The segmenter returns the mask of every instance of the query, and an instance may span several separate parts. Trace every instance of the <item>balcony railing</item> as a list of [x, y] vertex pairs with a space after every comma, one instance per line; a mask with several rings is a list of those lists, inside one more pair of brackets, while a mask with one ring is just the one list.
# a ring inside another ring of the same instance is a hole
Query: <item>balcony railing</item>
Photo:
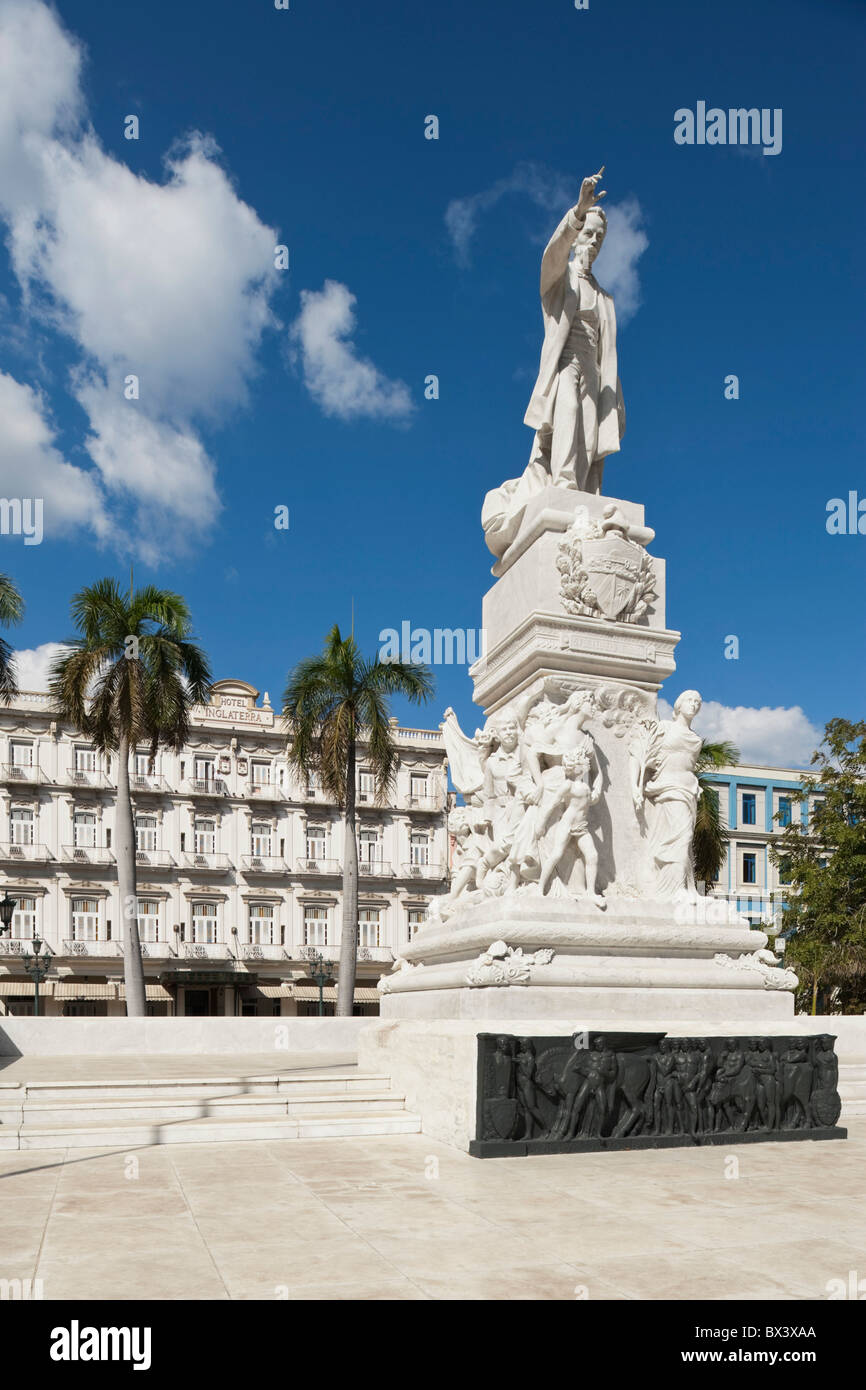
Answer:
[[302, 873], [329, 875], [336, 875], [342, 872], [341, 862], [333, 858], [305, 857], [297, 859], [297, 870]]
[[182, 785], [182, 790], [189, 794], [213, 797], [222, 797], [228, 794], [227, 782], [220, 778], [187, 778]]
[[44, 863], [53, 862], [54, 857], [50, 850], [43, 844], [36, 843], [26, 844], [15, 843], [8, 841], [0, 841], [0, 861]]
[[142, 958], [152, 960], [162, 960], [176, 957], [177, 952], [168, 941], [148, 941], [142, 940], [140, 943]]
[[38, 765], [25, 765], [12, 763], [2, 765], [2, 782], [7, 783], [24, 784], [31, 785], [43, 783], [46, 779]]
[[172, 790], [164, 777], [157, 775], [146, 774], [140, 775], [136, 774], [130, 776], [130, 789], [133, 795], [144, 794], [167, 794]]
[[431, 880], [441, 879], [445, 877], [445, 868], [438, 863], [417, 864], [413, 863], [404, 863], [402, 867], [401, 876], [408, 878], [421, 878]]
[[263, 943], [242, 943], [240, 947], [240, 955], [242, 960], [275, 961], [286, 959], [286, 951], [282, 946]]
[[66, 845], [61, 848], [61, 858], [63, 862], [88, 865], [109, 865], [115, 862], [114, 852], [109, 848], [97, 846], [70, 846]]
[[0, 938], [0, 955], [19, 957], [32, 952], [32, 938], [16, 938], [10, 939]]
[[66, 785], [81, 786], [102, 789], [109, 789], [113, 786], [109, 779], [102, 771], [95, 769], [84, 769], [72, 765], [65, 773], [61, 773], [59, 780]]
[[[338, 944], [321, 945], [302, 945], [286, 946], [285, 953], [291, 959], [304, 961], [313, 959], [320, 954], [325, 962], [338, 963], [340, 955], [340, 948]], [[393, 961], [393, 953], [389, 948], [381, 946], [364, 946], [357, 947], [357, 958], [359, 962], [389, 963]]]
[[183, 853], [183, 867], [196, 872], [225, 872], [229, 867], [229, 858], [227, 854], [210, 852], [200, 853]]
[[184, 942], [182, 946], [182, 954], [187, 959], [199, 959], [213, 961], [225, 961], [230, 959], [231, 955], [225, 943], [206, 943]]
[[412, 810], [435, 811], [444, 810], [445, 804], [444, 792], [440, 792], [436, 794], [423, 796], [411, 794], [406, 797], [406, 806]]
[[168, 851], [160, 850], [137, 850], [135, 856], [136, 867], [141, 870], [171, 868], [176, 866], [172, 855]]
[[112, 940], [73, 940], [67, 939], [62, 942], [63, 955], [74, 957], [88, 956], [93, 957], [100, 957], [117, 956], [122, 954], [122, 947], [120, 942]]
[[278, 856], [252, 855], [242, 855], [241, 860], [241, 869], [246, 874], [269, 874], [273, 873], [284, 874], [289, 872], [289, 865], [285, 858]]
[[393, 876], [393, 869], [391, 863], [383, 860], [366, 860], [362, 858], [359, 861], [359, 873], [361, 877], [389, 877]]
[[258, 783], [250, 781], [246, 788], [246, 797], [256, 800], [286, 800], [284, 788], [275, 782]]

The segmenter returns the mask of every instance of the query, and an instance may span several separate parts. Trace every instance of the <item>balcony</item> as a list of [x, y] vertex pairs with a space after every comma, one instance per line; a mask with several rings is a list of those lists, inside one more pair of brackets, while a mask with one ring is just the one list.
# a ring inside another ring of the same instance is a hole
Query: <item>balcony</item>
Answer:
[[38, 765], [26, 765], [13, 763], [2, 765], [2, 782], [7, 784], [26, 785], [35, 785], [44, 784], [47, 780]]
[[282, 856], [244, 855], [241, 858], [241, 867], [243, 872], [248, 875], [255, 874], [286, 874], [290, 871], [288, 862]]
[[65, 773], [61, 772], [58, 778], [59, 784], [96, 789], [112, 789], [113, 785], [105, 774], [99, 770], [79, 768], [73, 765]]
[[130, 790], [133, 795], [143, 795], [147, 794], [166, 795], [172, 791], [164, 777], [156, 775], [137, 775], [130, 775]]
[[170, 852], [159, 850], [137, 850], [135, 856], [136, 869], [144, 871], [155, 870], [175, 867], [175, 862]]
[[111, 940], [67, 940], [62, 941], [62, 955], [72, 957], [116, 957], [122, 954], [122, 948], [119, 942]]
[[226, 944], [217, 942], [207, 943], [192, 943], [184, 942], [181, 948], [183, 957], [190, 960], [223, 961], [233, 960]]
[[410, 795], [405, 798], [405, 804], [408, 809], [419, 811], [439, 812], [445, 810], [445, 798], [443, 792], [437, 794], [425, 796], [415, 795]]
[[222, 778], [188, 778], [182, 782], [182, 791], [195, 796], [216, 797], [225, 797], [228, 793], [227, 783]]
[[445, 868], [437, 863], [420, 864], [410, 863], [403, 863], [400, 877], [409, 878], [419, 878], [429, 880], [442, 880], [446, 875]]
[[26, 954], [32, 953], [32, 938], [16, 938], [10, 939], [0, 938], [0, 956], [20, 957]]
[[146, 960], [168, 960], [176, 957], [177, 952], [167, 941], [150, 941], [140, 940], [141, 957]]
[[339, 875], [342, 871], [341, 862], [335, 859], [321, 857], [313, 857], [309, 858], [298, 858], [297, 863], [297, 871], [304, 874]]
[[208, 852], [210, 853], [186, 853], [182, 856], [183, 866], [187, 869], [197, 873], [224, 872], [230, 867], [228, 854]]
[[112, 850], [105, 847], [95, 846], [67, 846], [61, 848], [60, 858], [63, 862], [84, 865], [106, 866], [115, 863], [115, 856]]
[[239, 945], [240, 959], [247, 961], [271, 962], [284, 960], [287, 958], [285, 949], [281, 946], [262, 943], [247, 943]]
[[54, 857], [50, 850], [43, 844], [21, 844], [8, 841], [0, 841], [0, 861], [14, 862], [47, 863], [54, 861]]
[[360, 859], [358, 867], [360, 877], [393, 877], [393, 869], [391, 863], [381, 860], [370, 860]]
[[[285, 953], [288, 958], [300, 961], [313, 960], [320, 954], [324, 961], [330, 963], [339, 963], [340, 949], [338, 943], [320, 946], [310, 945], [286, 946]], [[367, 963], [392, 964], [394, 957], [393, 952], [386, 946], [364, 946], [357, 947], [357, 959], [359, 963]]]
[[245, 794], [248, 799], [256, 801], [282, 801], [286, 799], [286, 794], [283, 787], [274, 782], [249, 782], [246, 786]]

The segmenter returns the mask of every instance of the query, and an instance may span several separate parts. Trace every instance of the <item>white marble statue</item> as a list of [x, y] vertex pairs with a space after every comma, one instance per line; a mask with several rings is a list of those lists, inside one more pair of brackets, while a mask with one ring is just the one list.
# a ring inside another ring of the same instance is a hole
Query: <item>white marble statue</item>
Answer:
[[675, 702], [672, 720], [647, 721], [638, 725], [630, 747], [633, 801], [636, 811], [645, 816], [654, 875], [653, 896], [664, 900], [696, 895], [692, 851], [699, 787], [695, 773], [702, 744], [701, 736], [691, 730], [691, 724], [701, 707], [701, 697], [695, 690], [686, 690]]
[[599, 286], [591, 270], [607, 231], [607, 220], [599, 204], [606, 191], [596, 191], [604, 166], [598, 173], [583, 180], [578, 203], [566, 213], [549, 242], [542, 257], [540, 288], [545, 332], [538, 375], [524, 420], [535, 432], [529, 464], [521, 478], [509, 480], [487, 495], [481, 516], [487, 545], [499, 557], [512, 541], [527, 501], [548, 485], [601, 494], [605, 458], [618, 450], [625, 428], [625, 410], [617, 370], [616, 322], [613, 298]]

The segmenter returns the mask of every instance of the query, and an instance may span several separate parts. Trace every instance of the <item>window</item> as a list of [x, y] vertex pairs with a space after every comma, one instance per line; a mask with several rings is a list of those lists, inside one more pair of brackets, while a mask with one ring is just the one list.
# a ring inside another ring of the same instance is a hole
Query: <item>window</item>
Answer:
[[159, 924], [159, 904], [157, 900], [137, 899], [138, 912], [137, 916], [140, 941], [147, 943], [155, 943], [160, 941]]
[[381, 861], [381, 847], [377, 830], [364, 829], [360, 831], [359, 840], [359, 855], [361, 863], [368, 864], [376, 863]]
[[99, 905], [97, 899], [74, 898], [72, 902], [72, 941], [99, 941]]
[[273, 931], [274, 927], [274, 908], [272, 904], [251, 904], [249, 910], [249, 942], [253, 944], [274, 945]]
[[271, 825], [267, 823], [254, 823], [251, 827], [251, 843], [253, 856], [261, 858], [271, 856]]
[[213, 758], [196, 757], [194, 761], [194, 779], [197, 781], [209, 782], [214, 780], [215, 772], [215, 762]]
[[307, 783], [306, 790], [308, 796], [313, 796], [321, 790], [321, 784], [320, 775], [316, 772], [311, 771], [307, 777]]
[[324, 825], [316, 825], [308, 824], [306, 831], [306, 857], [311, 860], [320, 860], [326, 858], [326, 833]]
[[269, 762], [259, 761], [254, 761], [251, 766], [252, 782], [254, 786], [265, 786], [270, 784], [271, 778], [271, 766]]
[[31, 807], [13, 807], [11, 811], [11, 837], [13, 845], [32, 845], [34, 841], [34, 814]]
[[756, 853], [747, 852], [743, 854], [743, 882], [747, 884], [753, 884], [757, 883], [757, 858]]
[[206, 855], [213, 854], [215, 849], [215, 821], [211, 819], [197, 819], [194, 823], [194, 851], [196, 855]]
[[73, 817], [73, 847], [80, 849], [93, 848], [96, 844], [96, 815], [92, 812], [75, 811]]
[[192, 939], [194, 943], [214, 944], [218, 939], [218, 908], [215, 902], [197, 902], [192, 904]]
[[416, 907], [407, 909], [408, 938], [411, 940], [419, 928], [425, 923], [427, 915], [427, 911], [426, 907]]
[[778, 804], [778, 823], [781, 828], [789, 827], [792, 822], [792, 801], [790, 796], [780, 796]]
[[410, 779], [410, 794], [412, 799], [417, 800], [426, 799], [428, 795], [428, 779], [426, 775], [420, 774], [411, 774]]
[[31, 767], [33, 764], [33, 747], [32, 743], [12, 742], [11, 747], [11, 755], [13, 767]]
[[91, 747], [80, 745], [75, 747], [74, 754], [74, 771], [81, 773], [92, 773], [96, 771], [96, 751]]
[[359, 799], [363, 801], [370, 801], [374, 799], [375, 793], [375, 785], [373, 773], [364, 769], [359, 772], [358, 784], [359, 788]]
[[410, 863], [414, 866], [426, 866], [429, 862], [429, 838], [426, 832], [412, 831], [410, 838]]
[[756, 819], [757, 799], [755, 793], [742, 793], [742, 823], [745, 825], [752, 825], [756, 824]]
[[779, 860], [778, 867], [778, 876], [780, 885], [789, 885], [792, 881], [791, 859], [786, 857]]
[[140, 854], [157, 851], [158, 824], [156, 815], [136, 815], [135, 827], [136, 841], [136, 849]]
[[19, 897], [16, 901], [16, 905], [13, 914], [11, 928], [11, 936], [15, 939], [32, 939], [36, 931], [36, 897]]
[[304, 944], [312, 946], [324, 946], [328, 944], [328, 922], [329, 912], [327, 908], [308, 906], [304, 907]]
[[358, 916], [358, 947], [378, 947], [380, 943], [380, 909], [368, 908], [360, 908]]
[[142, 778], [152, 775], [150, 754], [146, 753], [136, 752], [134, 760], [134, 776]]

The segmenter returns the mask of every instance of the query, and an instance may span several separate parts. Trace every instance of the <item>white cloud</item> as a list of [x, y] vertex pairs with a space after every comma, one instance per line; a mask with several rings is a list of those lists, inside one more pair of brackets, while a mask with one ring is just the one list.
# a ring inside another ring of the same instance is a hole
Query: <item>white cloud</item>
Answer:
[[291, 340], [299, 346], [304, 381], [312, 397], [326, 414], [346, 420], [366, 417], [401, 422], [408, 418], [414, 407], [408, 386], [400, 380], [390, 380], [369, 360], [358, 356], [352, 336], [356, 321], [354, 311], [356, 298], [343, 283], [327, 280], [322, 291], [301, 291], [301, 312], [289, 331]]
[[[73, 380], [79, 401], [91, 413], [88, 446], [108, 492], [115, 542], [152, 560], [195, 543], [215, 521], [219, 506], [213, 466], [197, 433], [201, 423], [244, 401], [263, 331], [276, 323], [269, 304], [278, 279], [272, 256], [277, 237], [239, 197], [218, 161], [216, 144], [197, 133], [170, 153], [165, 182], [153, 183], [107, 153], [84, 120], [79, 84], [82, 52], [48, 7], [37, 0], [0, 0], [0, 208], [8, 226], [12, 262], [28, 306], [74, 341], [81, 355]], [[127, 403], [122, 390], [125, 376], [139, 377], [140, 400]], [[154, 510], [156, 494], [162, 493], [163, 508]], [[174, 524], [162, 525], [175, 508]]]
[[18, 686], [21, 691], [36, 692], [46, 692], [48, 688], [48, 679], [51, 666], [57, 657], [68, 650], [65, 644], [57, 642], [47, 642], [32, 649], [17, 650], [14, 655], [15, 669]]
[[[567, 209], [576, 203], [580, 189], [578, 181], [541, 165], [526, 163], [517, 166], [511, 174], [479, 193], [452, 201], [446, 209], [445, 222], [458, 262], [465, 266], [469, 265], [471, 244], [477, 232], [482, 216], [488, 213], [507, 195], [518, 195], [526, 197], [549, 216], [543, 244], [554, 230], [553, 217], [561, 218]], [[634, 315], [641, 301], [637, 262], [650, 243], [641, 225], [643, 214], [637, 198], [630, 197], [618, 204], [603, 204], [608, 221], [608, 230], [596, 267], [600, 283], [615, 297], [618, 322], [620, 327]]]
[[100, 542], [108, 536], [111, 529], [97, 472], [68, 464], [54, 444], [54, 435], [44, 400], [31, 387], [0, 371], [0, 495], [9, 498], [43, 498], [43, 533], [47, 539], [61, 535], [89, 533]]
[[[729, 707], [714, 701], [705, 701], [694, 723], [695, 730], [708, 740], [732, 742], [740, 751], [740, 762], [781, 767], [808, 768], [813, 754], [823, 740], [823, 730], [812, 724], [801, 707]], [[659, 700], [659, 708], [663, 718], [671, 718], [672, 708], [666, 701]]]

